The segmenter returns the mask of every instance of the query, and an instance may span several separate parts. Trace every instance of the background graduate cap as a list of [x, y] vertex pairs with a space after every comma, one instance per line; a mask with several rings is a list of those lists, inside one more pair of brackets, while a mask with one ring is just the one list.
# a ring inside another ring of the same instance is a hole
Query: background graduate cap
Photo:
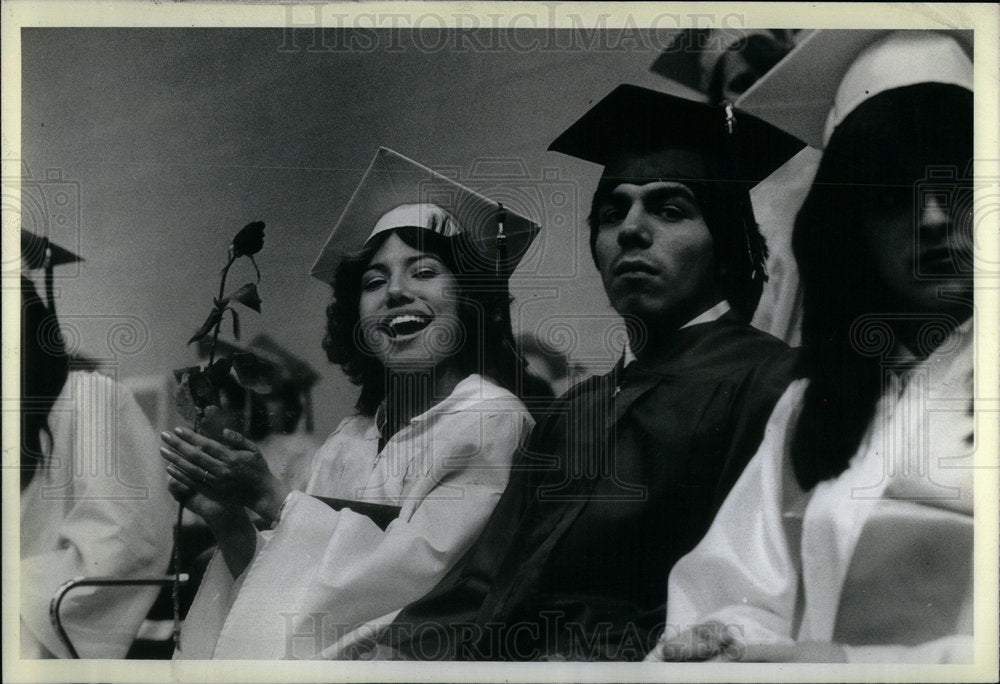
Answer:
[[535, 222], [392, 150], [382, 147], [378, 151], [311, 269], [311, 275], [332, 285], [338, 265], [344, 258], [359, 253], [373, 236], [393, 228], [418, 227], [446, 236], [460, 236], [457, 260], [464, 270], [507, 278], [520, 261], [540, 228]]
[[724, 160], [715, 173], [727, 176], [708, 180], [742, 181], [752, 185], [763, 180], [803, 147], [803, 143], [781, 130], [747, 115], [735, 114], [735, 121], [727, 121], [727, 110], [704, 100], [681, 97], [629, 84], [618, 86], [552, 142], [549, 149], [605, 166], [604, 178], [617, 177], [619, 169], [628, 165], [625, 159], [631, 155], [652, 153], [663, 150], [688, 150], [694, 152], [686, 166], [682, 155], [673, 159], [678, 174], [687, 174], [686, 180], [702, 180], [706, 172], [703, 156], [708, 155]]
[[722, 57], [728, 52], [735, 52], [746, 56], [750, 62], [766, 71], [783, 57], [792, 47], [795, 30], [746, 28], [686, 29], [678, 30], [667, 47], [651, 65], [650, 70], [702, 93], [708, 94], [715, 69]]
[[[21, 253], [23, 267], [30, 271], [44, 269], [44, 286], [48, 311], [51, 315], [55, 315], [54, 280], [54, 266], [84, 261], [84, 259], [73, 252], [51, 242], [47, 237], [38, 235], [22, 228], [21, 233]], [[25, 286], [24, 280], [29, 280], [22, 275], [22, 290]]]
[[22, 228], [21, 233], [21, 253], [24, 266], [31, 270], [44, 268], [48, 269], [54, 266], [84, 261], [84, 259], [71, 251], [53, 243], [46, 237], [38, 235]]
[[771, 123], [815, 147], [822, 150], [836, 126], [863, 101], [888, 90], [926, 82], [953, 84], [972, 89], [972, 31], [815, 30], [803, 38], [789, 54], [736, 101], [736, 108]]

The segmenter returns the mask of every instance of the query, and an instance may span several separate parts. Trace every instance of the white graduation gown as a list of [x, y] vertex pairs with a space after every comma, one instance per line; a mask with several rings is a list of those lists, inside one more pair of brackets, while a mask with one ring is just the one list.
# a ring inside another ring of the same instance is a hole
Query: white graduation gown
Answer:
[[[293, 491], [285, 502], [274, 532], [259, 534], [252, 562], [239, 578], [232, 577], [219, 553], [213, 558], [183, 627], [179, 659], [287, 659], [344, 657], [345, 649], [378, 633], [404, 606], [428, 592], [476, 539], [507, 484], [512, 455], [534, 424], [523, 404], [513, 395], [476, 374], [462, 380], [448, 398], [410, 421], [378, 452], [379, 433], [372, 419], [355, 415], [343, 421], [315, 456], [308, 494]], [[383, 531], [366, 516], [347, 509], [335, 510], [310, 495], [402, 506], [402, 514]]]
[[733, 627], [748, 642], [823, 641], [845, 644], [849, 662], [967, 662], [972, 658], [972, 399], [972, 336], [970, 319], [902, 379], [895, 377], [877, 406], [875, 417], [845, 473], [823, 482], [806, 495], [799, 488], [791, 471], [787, 447], [808, 381], [794, 381], [775, 408], [758, 451], [727, 498], [703, 541], [675, 565], [669, 577], [667, 630], [681, 630], [713, 620]]
[[[45, 466], [21, 494], [21, 656], [27, 658], [70, 656], [50, 624], [49, 604], [58, 586], [78, 576], [104, 576], [134, 578], [162, 575], [168, 569], [176, 507], [166, 488], [167, 477], [158, 450], [158, 437], [129, 390], [105, 376], [88, 372], [71, 372], [48, 418], [52, 438]], [[73, 590], [62, 603], [63, 626], [81, 658], [120, 658], [125, 655], [158, 592], [158, 587], [90, 587]]]

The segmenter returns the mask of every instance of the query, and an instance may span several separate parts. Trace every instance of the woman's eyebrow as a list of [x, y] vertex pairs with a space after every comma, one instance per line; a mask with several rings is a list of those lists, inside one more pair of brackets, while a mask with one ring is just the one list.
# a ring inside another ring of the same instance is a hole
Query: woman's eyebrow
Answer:
[[389, 272], [389, 267], [381, 262], [373, 262], [367, 265], [362, 275], [364, 275], [371, 271], [376, 271], [385, 274]]
[[[443, 264], [443, 260], [431, 253], [420, 253], [422, 254], [413, 255], [405, 258], [403, 262], [403, 267], [409, 267], [418, 262], [427, 259], [432, 260], [439, 264]], [[387, 273], [391, 270], [388, 265], [380, 261], [376, 261], [369, 264], [365, 269], [364, 273], [371, 271], [378, 271], [382, 273]]]
[[442, 260], [439, 257], [432, 253], [423, 253], [411, 256], [405, 260], [405, 264], [407, 267], [426, 259], [432, 260], [439, 264], [443, 264]]

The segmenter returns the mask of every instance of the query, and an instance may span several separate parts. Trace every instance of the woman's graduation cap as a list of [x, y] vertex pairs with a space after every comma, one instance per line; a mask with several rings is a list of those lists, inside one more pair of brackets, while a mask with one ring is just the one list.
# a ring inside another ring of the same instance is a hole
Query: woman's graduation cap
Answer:
[[458, 255], [461, 264], [469, 271], [507, 279], [521, 260], [539, 230], [535, 222], [390, 149], [380, 147], [310, 271], [312, 276], [332, 284], [338, 267], [344, 258], [359, 253], [373, 236], [385, 231], [405, 227], [421, 228], [449, 237], [461, 236], [462, 253]]
[[817, 149], [824, 148], [834, 129], [849, 113], [866, 100], [888, 90], [923, 83], [940, 83], [957, 85], [972, 90], [972, 31], [947, 31], [917, 30], [897, 31], [875, 30], [815, 30], [808, 35], [776, 66], [743, 94], [736, 102], [737, 110], [753, 115], [798, 137]]

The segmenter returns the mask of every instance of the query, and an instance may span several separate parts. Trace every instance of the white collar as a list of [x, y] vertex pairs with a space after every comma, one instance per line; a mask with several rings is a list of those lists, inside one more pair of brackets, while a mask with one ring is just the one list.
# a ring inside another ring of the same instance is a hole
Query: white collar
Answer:
[[[507, 390], [497, 385], [489, 379], [481, 375], [473, 373], [463, 378], [446, 398], [434, 404], [424, 412], [410, 419], [409, 423], [425, 422], [435, 415], [440, 414], [456, 413], [484, 401], [508, 397], [516, 401], [516, 397]], [[372, 435], [379, 436], [385, 421], [384, 414], [384, 402], [377, 407], [372, 426]]]
[[[717, 320], [730, 311], [731, 307], [728, 301], [724, 299], [678, 328], [681, 329]], [[623, 368], [626, 367], [636, 359], [628, 341], [626, 341], [623, 356]]]
[[728, 301], [724, 299], [694, 318], [680, 328], [682, 329], [703, 323], [712, 322], [720, 318], [725, 314], [730, 311], [731, 307]]

